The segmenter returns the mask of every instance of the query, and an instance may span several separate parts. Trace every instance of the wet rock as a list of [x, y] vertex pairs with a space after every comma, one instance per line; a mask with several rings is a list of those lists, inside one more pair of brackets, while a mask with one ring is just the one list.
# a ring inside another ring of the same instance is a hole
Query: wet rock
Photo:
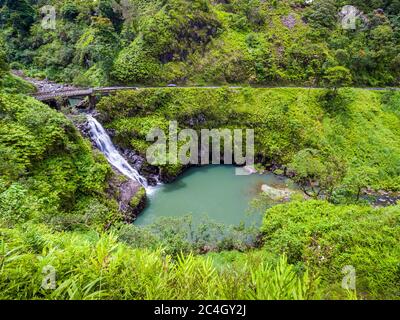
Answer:
[[90, 107], [89, 104], [89, 100], [87, 99], [83, 99], [83, 100], [76, 104], [75, 107], [75, 108], [80, 109], [88, 109]]
[[[90, 127], [87, 121], [82, 122], [76, 121], [74, 121], [74, 124], [76, 128], [80, 131], [81, 135], [88, 139], [91, 139], [90, 131]], [[92, 145], [94, 145], [93, 142]]]
[[193, 128], [194, 127], [205, 123], [207, 120], [206, 116], [203, 114], [198, 114], [197, 116], [189, 118], [186, 122], [186, 125]]
[[111, 198], [115, 199], [118, 203], [119, 209], [123, 215], [125, 223], [132, 223], [144, 208], [146, 204], [146, 194], [143, 187], [137, 182], [129, 179], [115, 172], [109, 182], [109, 187], [107, 192]]
[[170, 171], [163, 169], [165, 168], [160, 168], [159, 180], [163, 183], [171, 183], [175, 181], [181, 174], [192, 166], [183, 166], [178, 170], [172, 173]]
[[290, 199], [290, 198], [294, 192], [288, 189], [280, 189], [274, 188], [265, 184], [264, 183], [261, 188], [263, 192], [269, 196], [272, 200], [283, 200]]
[[395, 205], [400, 202], [400, 192], [393, 192], [381, 190], [377, 191], [371, 189], [367, 189], [363, 191], [364, 198], [366, 198], [377, 207], [383, 207]]
[[122, 155], [135, 169], [139, 171], [143, 165], [144, 161], [144, 160], [137, 152], [127, 149], [120, 149], [120, 151]]
[[147, 181], [150, 186], [155, 186], [161, 182], [167, 182], [163, 180], [160, 168], [155, 166], [150, 165], [146, 162], [145, 158], [138, 153], [132, 150], [128, 149], [124, 149], [120, 148], [120, 152], [124, 158], [128, 161], [128, 163], [138, 171], [140, 175], [146, 177]]

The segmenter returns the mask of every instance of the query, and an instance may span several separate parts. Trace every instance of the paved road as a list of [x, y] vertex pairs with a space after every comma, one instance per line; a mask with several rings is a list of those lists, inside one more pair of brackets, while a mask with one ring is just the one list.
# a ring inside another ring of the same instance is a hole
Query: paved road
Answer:
[[[149, 86], [150, 87], [143, 86], [139, 87], [125, 86], [116, 86], [93, 88], [82, 88], [70, 85], [60, 84], [46, 80], [40, 80], [27, 77], [20, 71], [14, 70], [13, 74], [20, 77], [33, 84], [37, 88], [37, 92], [31, 95], [41, 101], [52, 100], [58, 97], [80, 97], [89, 96], [98, 93], [108, 93], [116, 91], [127, 90], [152, 89], [163, 88], [194, 89], [192, 88], [201, 89], [217, 89], [221, 88], [240, 89], [251, 87], [251, 88], [280, 89], [308, 89], [312, 90], [319, 89], [324, 89], [321, 87], [294, 86], [292, 87], [288, 86], [284, 87], [280, 86], [277, 87], [273, 86], [174, 86], [159, 87]], [[361, 89], [373, 91], [394, 90], [399, 91], [400, 88], [396, 87], [379, 88], [368, 87], [359, 88]]]
[[[66, 97], [68, 98], [89, 96], [98, 93], [108, 93], [116, 91], [127, 90], [153, 89], [162, 88], [191, 89], [195, 88], [198, 89], [217, 89], [221, 88], [240, 89], [249, 87], [241, 86], [187, 86], [165, 87], [125, 87], [120, 86], [116, 87], [103, 87], [99, 88], [79, 89], [70, 89], [54, 91], [44, 92], [39, 92], [31, 95], [41, 101], [51, 100], [60, 97]], [[321, 87], [284, 87], [262, 86], [253, 86], [250, 88], [279, 89], [310, 89], [308, 90], [324, 89]], [[356, 88], [365, 90], [374, 91], [395, 90], [399, 92], [400, 88]]]

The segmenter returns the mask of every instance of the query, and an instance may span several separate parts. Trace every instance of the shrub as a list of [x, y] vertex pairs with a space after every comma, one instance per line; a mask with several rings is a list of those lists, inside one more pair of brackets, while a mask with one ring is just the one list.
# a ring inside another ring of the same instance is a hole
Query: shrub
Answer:
[[183, 218], [170, 218], [164, 217], [160, 218], [148, 226], [139, 227], [130, 225], [124, 226], [118, 230], [118, 235], [119, 239], [124, 242], [135, 248], [157, 248], [161, 246], [168, 254], [175, 255], [182, 253], [186, 254], [192, 252], [202, 253], [211, 252], [218, 252], [226, 250], [232, 250], [245, 251], [257, 245], [259, 231], [255, 227], [235, 226], [228, 226], [214, 222], [205, 217], [198, 222], [193, 222], [193, 217], [189, 215]]
[[[116, 241], [116, 237], [112, 235], [92, 233], [84, 235], [76, 233], [53, 233], [42, 226], [29, 225], [18, 229], [0, 229], [0, 299], [83, 299], [87, 300], [106, 299], [140, 300], [146, 299], [310, 299], [318, 297], [318, 282], [310, 278], [307, 271], [298, 274], [283, 256], [276, 265], [267, 261], [260, 264], [256, 263], [239, 267], [234, 265], [223, 270], [217, 270], [211, 257], [194, 256], [193, 254], [179, 255], [175, 259], [159, 250], [133, 249]], [[56, 271], [55, 290], [47, 290], [41, 287], [44, 279], [43, 270], [52, 270]]]
[[[35, 221], [45, 221], [52, 223], [56, 220], [71, 214], [70, 221], [75, 221], [77, 225], [92, 225], [103, 227], [112, 220], [112, 215], [117, 215], [117, 207], [113, 202], [106, 199], [105, 191], [111, 170], [104, 157], [93, 153], [89, 142], [83, 140], [71, 122], [61, 114], [33, 99], [16, 95], [0, 93], [0, 163], [2, 186], [0, 193], [0, 219], [12, 225], [30, 220]], [[78, 220], [74, 214], [81, 215], [82, 219]]]
[[268, 210], [264, 219], [262, 230], [265, 242], [264, 249], [277, 255], [286, 254], [290, 263], [304, 265], [314, 274], [319, 274], [327, 298], [344, 298], [347, 293], [341, 288], [343, 276], [342, 269], [349, 265], [354, 267], [356, 271], [356, 282], [358, 297], [369, 299], [395, 299], [399, 298], [400, 272], [400, 266], [398, 258], [400, 254], [399, 238], [400, 234], [400, 206], [381, 209], [375, 209], [368, 206], [335, 206], [323, 201], [306, 201], [280, 205]]

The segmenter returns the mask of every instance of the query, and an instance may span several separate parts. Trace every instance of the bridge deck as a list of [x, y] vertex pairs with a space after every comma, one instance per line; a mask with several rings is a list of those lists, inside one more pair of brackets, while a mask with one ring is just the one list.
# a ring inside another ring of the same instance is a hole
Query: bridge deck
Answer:
[[96, 93], [108, 93], [116, 91], [125, 90], [136, 90], [138, 87], [103, 87], [99, 88], [93, 88], [77, 90], [63, 90], [51, 92], [43, 92], [32, 94], [32, 96], [41, 101], [45, 101], [57, 99], [55, 98], [59, 97], [66, 98], [79, 97], [90, 96]]

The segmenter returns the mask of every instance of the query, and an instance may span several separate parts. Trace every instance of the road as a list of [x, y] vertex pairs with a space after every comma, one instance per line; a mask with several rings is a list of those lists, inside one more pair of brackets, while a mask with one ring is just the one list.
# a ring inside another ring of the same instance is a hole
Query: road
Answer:
[[[167, 86], [163, 87], [145, 86], [136, 87], [128, 86], [112, 86], [106, 87], [86, 88], [78, 87], [71, 85], [60, 84], [47, 80], [40, 80], [24, 76], [22, 72], [20, 71], [13, 70], [12, 73], [17, 76], [33, 84], [37, 88], [37, 92], [31, 95], [41, 101], [55, 100], [58, 97], [64, 97], [69, 98], [90, 96], [97, 93], [102, 93], [106, 94], [111, 92], [125, 90], [153, 89], [162, 88], [193, 89], [217, 89], [222, 88], [239, 89], [248, 88], [273, 89], [307, 89], [312, 90], [319, 89], [323, 89], [323, 87], [295, 86], [219, 86]], [[356, 87], [356, 89], [361, 89], [373, 91], [395, 90], [399, 92], [400, 88], [396, 87], [378, 88], [380, 87]]]

